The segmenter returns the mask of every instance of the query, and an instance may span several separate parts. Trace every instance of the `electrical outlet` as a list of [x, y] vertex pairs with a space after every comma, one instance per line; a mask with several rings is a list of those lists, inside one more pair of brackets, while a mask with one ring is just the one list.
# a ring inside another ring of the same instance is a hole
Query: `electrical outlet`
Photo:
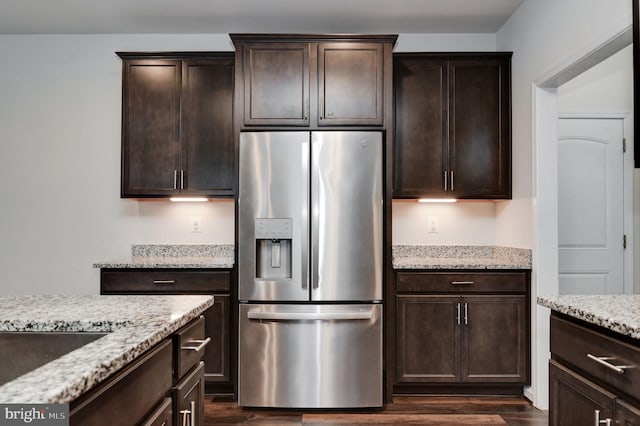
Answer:
[[202, 231], [202, 226], [201, 217], [199, 216], [192, 216], [190, 221], [191, 225], [191, 232], [194, 233], [201, 233]]
[[431, 216], [433, 217], [428, 217], [428, 233], [437, 233], [439, 232], [439, 228], [440, 222], [439, 224], [440, 219], [439, 217], [435, 217]]

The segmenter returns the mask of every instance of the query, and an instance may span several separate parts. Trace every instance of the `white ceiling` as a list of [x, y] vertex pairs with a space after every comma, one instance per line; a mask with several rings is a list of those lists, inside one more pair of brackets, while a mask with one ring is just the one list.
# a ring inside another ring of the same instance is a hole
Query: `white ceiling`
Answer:
[[0, 34], [53, 34], [182, 33], [187, 34], [264, 32], [275, 33], [310, 33], [317, 32], [340, 33], [495, 33], [524, 0], [0, 0]]

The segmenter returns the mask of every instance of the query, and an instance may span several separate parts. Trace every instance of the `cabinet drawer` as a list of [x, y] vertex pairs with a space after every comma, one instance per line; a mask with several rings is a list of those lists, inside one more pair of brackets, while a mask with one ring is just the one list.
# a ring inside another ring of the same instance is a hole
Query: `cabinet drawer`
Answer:
[[198, 363], [199, 363], [204, 354], [208, 340], [205, 340], [205, 324], [204, 317], [200, 316], [197, 320], [177, 331], [174, 335], [174, 347], [175, 377], [176, 381], [182, 377]]
[[[595, 378], [609, 384], [616, 389], [629, 395], [640, 395], [640, 349], [600, 333], [558, 317], [552, 315], [550, 336], [551, 352], [555, 359], [561, 359], [583, 371]], [[613, 366], [620, 366], [627, 367], [618, 372], [614, 371]], [[602, 361], [598, 361], [593, 357], [606, 358]]]
[[172, 389], [173, 398], [174, 420], [174, 424], [179, 425], [204, 425], [204, 363], [200, 363], [193, 371]]
[[616, 425], [633, 426], [640, 426], [640, 408], [632, 405], [619, 399], [616, 401], [616, 405], [615, 409], [616, 413]]
[[462, 272], [458, 273], [446, 272], [397, 272], [397, 293], [436, 293], [440, 292], [447, 293], [484, 293], [488, 292], [511, 293], [526, 293], [528, 285], [527, 272]]
[[165, 398], [159, 406], [154, 411], [140, 426], [173, 426], [172, 398]]
[[70, 425], [114, 426], [137, 424], [165, 397], [167, 392], [171, 388], [172, 352], [170, 339], [162, 343], [111, 379], [90, 393], [84, 398], [72, 403], [70, 407]]
[[174, 270], [131, 270], [101, 269], [101, 294], [108, 294], [151, 294], [160, 294], [193, 293], [226, 292], [230, 291], [230, 271], [188, 270], [184, 271]]

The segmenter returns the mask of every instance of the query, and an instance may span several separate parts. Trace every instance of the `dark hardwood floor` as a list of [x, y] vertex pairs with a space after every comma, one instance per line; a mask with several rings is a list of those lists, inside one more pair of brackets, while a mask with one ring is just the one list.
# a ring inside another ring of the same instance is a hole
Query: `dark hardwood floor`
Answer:
[[392, 404], [387, 404], [381, 409], [345, 410], [336, 411], [316, 410], [248, 409], [238, 407], [236, 401], [218, 400], [210, 396], [205, 396], [205, 425], [243, 425], [247, 424], [268, 425], [347, 425], [369, 424], [380, 425], [498, 425], [521, 426], [548, 426], [548, 414], [533, 407], [530, 402], [522, 398], [496, 397], [395, 397]]

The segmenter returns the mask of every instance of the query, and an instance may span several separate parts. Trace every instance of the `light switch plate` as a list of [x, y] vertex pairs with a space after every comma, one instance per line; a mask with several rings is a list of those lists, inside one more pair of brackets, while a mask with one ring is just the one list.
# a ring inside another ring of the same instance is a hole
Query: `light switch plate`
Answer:
[[439, 231], [440, 223], [440, 219], [439, 217], [431, 216], [432, 217], [428, 217], [428, 233], [438, 233]]

